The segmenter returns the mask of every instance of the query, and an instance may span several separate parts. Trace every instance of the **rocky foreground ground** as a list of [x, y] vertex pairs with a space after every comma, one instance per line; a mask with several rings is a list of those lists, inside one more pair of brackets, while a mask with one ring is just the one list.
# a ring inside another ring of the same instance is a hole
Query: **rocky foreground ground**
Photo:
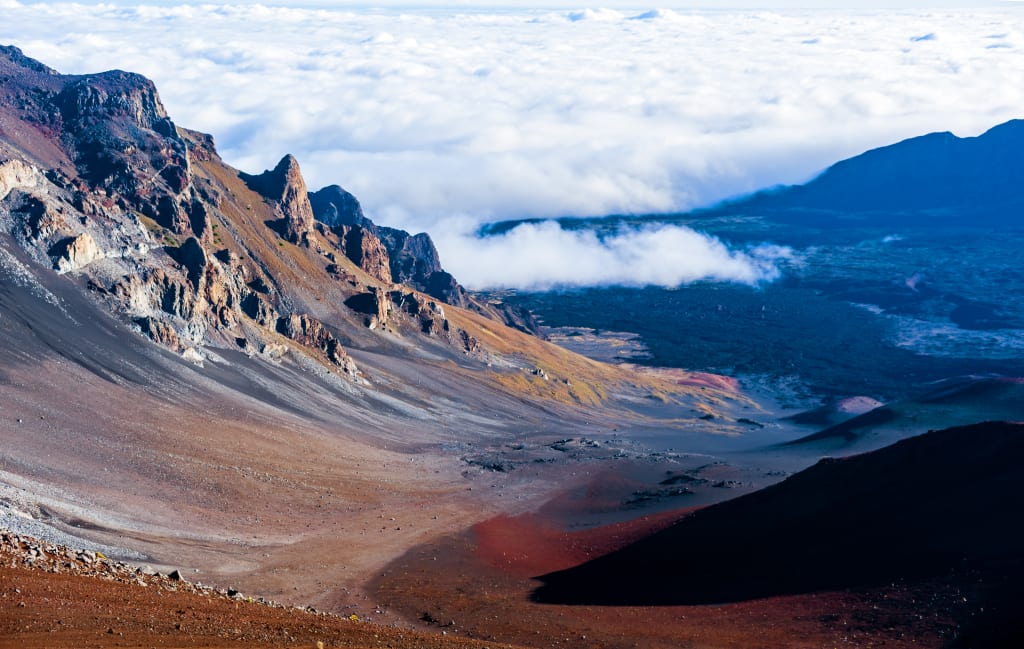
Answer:
[[97, 552], [79, 550], [8, 532], [0, 532], [0, 648], [106, 647], [377, 647], [470, 648], [507, 646], [462, 639], [440, 633], [431, 635], [367, 623], [355, 616], [345, 617], [320, 612], [310, 607], [290, 607], [230, 590], [186, 581], [178, 570], [163, 575], [149, 568], [114, 561]]

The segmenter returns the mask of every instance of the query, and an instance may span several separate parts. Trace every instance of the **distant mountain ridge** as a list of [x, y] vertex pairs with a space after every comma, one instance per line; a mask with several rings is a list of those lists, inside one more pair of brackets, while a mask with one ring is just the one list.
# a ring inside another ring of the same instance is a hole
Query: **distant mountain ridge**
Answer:
[[835, 163], [806, 184], [774, 187], [682, 213], [521, 219], [493, 222], [480, 227], [481, 236], [501, 235], [522, 224], [554, 220], [565, 230], [595, 229], [600, 233], [621, 227], [734, 215], [758, 216], [780, 221], [818, 225], [847, 222], [877, 225], [947, 225], [1022, 226], [1024, 221], [1024, 137], [1024, 119], [1014, 119], [994, 127], [979, 136], [962, 138], [948, 132], [931, 133], [874, 149]]
[[871, 150], [833, 165], [812, 181], [802, 185], [772, 189], [701, 211], [702, 214], [748, 214], [819, 223], [824, 219], [841, 216], [884, 222], [922, 224], [954, 224], [1022, 225], [1024, 217], [1024, 120], [1015, 119], [994, 127], [976, 137], [961, 138], [949, 132], [932, 133]]

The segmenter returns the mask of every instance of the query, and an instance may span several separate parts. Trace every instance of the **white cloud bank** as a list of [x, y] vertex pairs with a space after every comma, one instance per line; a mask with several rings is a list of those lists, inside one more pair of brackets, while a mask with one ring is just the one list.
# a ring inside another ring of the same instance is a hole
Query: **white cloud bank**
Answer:
[[[471, 234], [481, 222], [510, 218], [680, 211], [773, 184], [802, 182], [839, 158], [935, 129], [973, 135], [1024, 112], [1024, 7], [960, 10], [849, 11], [492, 10], [271, 8], [252, 4], [174, 5], [166, 0], [149, 6], [61, 4], [1, 1], [0, 39], [66, 73], [89, 72], [118, 67], [153, 77], [172, 116], [179, 124], [214, 134], [226, 161], [250, 172], [272, 167], [285, 152], [296, 154], [312, 187], [338, 182], [360, 197], [369, 216], [384, 224], [432, 232], [447, 268], [467, 284], [624, 282], [670, 282], [704, 276], [737, 279], [772, 271], [763, 258], [720, 249], [714, 240], [697, 243], [674, 230], [663, 239], [692, 252], [693, 269], [670, 272], [651, 267], [662, 258], [628, 252], [644, 232], [609, 243], [535, 227], [481, 243]], [[552, 241], [571, 251], [577, 266], [598, 268], [592, 274], [546, 262], [523, 246], [539, 249]]]
[[754, 284], [775, 279], [780, 275], [776, 263], [791, 256], [790, 249], [775, 246], [763, 245], [744, 251], [731, 250], [718, 239], [681, 226], [657, 225], [620, 232], [601, 238], [592, 230], [568, 231], [549, 221], [537, 224], [522, 224], [503, 234], [478, 240], [467, 246], [464, 231], [459, 228], [443, 228], [438, 244], [462, 250], [460, 263], [473, 270], [471, 281], [478, 286], [520, 288], [539, 290], [613, 284], [631, 286], [655, 285], [677, 286], [707, 279]]

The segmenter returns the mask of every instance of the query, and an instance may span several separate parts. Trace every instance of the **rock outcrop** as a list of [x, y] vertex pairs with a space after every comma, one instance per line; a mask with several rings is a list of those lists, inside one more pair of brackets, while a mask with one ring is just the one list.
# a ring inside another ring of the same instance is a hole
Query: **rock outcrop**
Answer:
[[177, 127], [168, 115], [151, 81], [120, 70], [91, 75], [60, 75], [11, 48], [0, 48], [0, 191], [0, 227], [36, 262], [86, 286], [128, 325], [160, 345], [194, 359], [203, 359], [202, 347], [217, 347], [276, 357], [297, 344], [307, 349], [310, 356], [360, 382], [359, 372], [341, 341], [386, 332], [420, 337], [424, 344], [445, 345], [469, 354], [480, 351], [474, 337], [448, 321], [441, 303], [467, 307], [494, 316], [497, 312], [472, 300], [441, 264], [430, 236], [377, 226], [364, 216], [357, 199], [335, 184], [310, 195], [296, 159], [286, 154], [274, 168], [255, 175], [238, 172], [220, 161], [212, 137]]
[[[211, 137], [177, 128], [166, 113], [152, 82], [138, 75], [119, 71], [79, 76], [60, 75], [11, 47], [0, 48], [0, 116], [5, 126], [0, 132], [0, 224], [31, 257], [61, 274], [83, 277], [92, 292], [143, 334], [173, 351], [187, 352], [198, 346], [236, 344], [247, 350], [270, 348], [278, 336], [290, 337], [354, 376], [357, 370], [337, 340], [316, 319], [300, 314], [291, 326], [296, 307], [284, 297], [267, 271], [281, 262], [272, 254], [253, 255], [246, 227], [266, 228], [266, 220], [256, 216], [251, 199], [245, 201], [254, 216], [252, 226], [231, 219], [221, 208], [242, 190], [223, 184], [232, 171], [220, 162]], [[316, 230], [304, 182], [294, 157], [286, 156], [274, 170], [247, 179], [269, 203], [283, 237], [306, 245]], [[195, 177], [192, 162], [211, 167]]]
[[32, 190], [41, 184], [42, 176], [34, 167], [16, 159], [0, 161], [0, 200], [5, 199], [13, 190], [18, 189]]
[[292, 155], [287, 154], [274, 169], [265, 171], [259, 175], [241, 174], [242, 178], [253, 190], [277, 205], [282, 217], [278, 226], [282, 235], [288, 240], [295, 244], [309, 245], [311, 236], [314, 232], [315, 220], [306, 185], [297, 161]]
[[368, 274], [384, 283], [389, 284], [393, 282], [390, 265], [390, 256], [381, 241], [372, 229], [357, 225], [339, 225], [334, 228], [346, 257]]
[[[360, 203], [353, 195], [336, 184], [309, 195], [314, 215], [321, 224], [328, 227], [339, 239], [341, 248], [348, 259], [372, 276], [386, 283], [393, 282], [414, 288], [446, 304], [470, 309], [532, 335], [540, 335], [539, 323], [529, 312], [507, 305], [496, 306], [474, 299], [442, 265], [439, 254], [430, 236], [425, 233], [411, 234], [403, 230], [377, 225], [365, 217]], [[384, 320], [374, 317], [370, 322], [375, 326]]]
[[361, 205], [355, 196], [338, 185], [331, 185], [309, 194], [310, 203], [317, 220], [332, 228], [339, 226], [360, 226], [366, 228], [373, 228], [373, 223], [365, 217]]
[[194, 290], [198, 291], [201, 289], [208, 262], [206, 253], [196, 237], [189, 237], [172, 255], [186, 269], [187, 277]]
[[[316, 220], [333, 229], [345, 243], [344, 251], [347, 257], [373, 276], [416, 288], [448, 304], [465, 307], [470, 304], [466, 291], [442, 267], [439, 254], [431, 238], [425, 233], [411, 234], [403, 230], [377, 225], [365, 217], [360, 203], [353, 195], [335, 184], [314, 193], [310, 198]], [[388, 280], [384, 279], [382, 270], [386, 266]]]
[[188, 189], [191, 180], [186, 145], [162, 105], [152, 82], [139, 75], [120, 71], [69, 78], [51, 103], [59, 118], [60, 140], [76, 167], [79, 176], [90, 189], [102, 189], [112, 201], [137, 210], [175, 233], [184, 233], [191, 229], [189, 212], [192, 196]]
[[305, 314], [300, 315], [294, 314], [279, 318], [277, 328], [280, 333], [302, 345], [322, 351], [332, 363], [340, 367], [351, 376], [356, 376], [358, 372], [356, 365], [347, 354], [338, 340], [326, 328], [323, 323]]
[[77, 270], [103, 257], [103, 252], [99, 249], [91, 235], [86, 232], [74, 238], [70, 238], [58, 243], [55, 249], [56, 256], [55, 269], [60, 273], [64, 273]]
[[386, 325], [391, 311], [392, 303], [390, 297], [381, 290], [376, 288], [372, 288], [366, 292], [356, 294], [345, 300], [344, 304], [352, 310], [365, 316], [364, 322], [365, 326], [371, 329]]

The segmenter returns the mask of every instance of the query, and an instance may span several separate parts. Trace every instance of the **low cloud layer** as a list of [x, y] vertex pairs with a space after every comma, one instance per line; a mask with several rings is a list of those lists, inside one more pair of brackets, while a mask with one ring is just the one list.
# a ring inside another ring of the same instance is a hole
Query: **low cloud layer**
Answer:
[[478, 239], [453, 223], [440, 229], [439, 245], [462, 252], [448, 263], [456, 277], [467, 277], [471, 288], [519, 288], [536, 290], [603, 285], [643, 286], [650, 285], [673, 287], [701, 280], [729, 281], [753, 285], [779, 277], [778, 262], [791, 256], [790, 249], [764, 245], [741, 251], [731, 249], [719, 240], [685, 227], [666, 225], [653, 225], [600, 237], [592, 230], [567, 231], [552, 221], [536, 224], [523, 224], [501, 235]]
[[[548, 268], [548, 283], [581, 282], [521, 246], [544, 246], [543, 234], [618, 271], [589, 274], [603, 282], [666, 282], [661, 277], [691, 277], [680, 264], [673, 272], [618, 263], [641, 233], [602, 243], [538, 228], [479, 243], [452, 225], [513, 218], [681, 211], [767, 186], [805, 181], [830, 163], [872, 147], [938, 129], [971, 136], [1021, 113], [1024, 102], [1024, 16], [1020, 9], [774, 12], [573, 9], [559, 12], [531, 10], [347, 10], [274, 8], [258, 5], [82, 5], [1, 1], [0, 39], [68, 74], [122, 67], [153, 77], [177, 123], [214, 134], [226, 161], [251, 173], [272, 167], [285, 152], [296, 155], [312, 188], [338, 182], [357, 195], [375, 221], [435, 235], [445, 264], [473, 285], [508, 284], [497, 273], [542, 285], [545, 277], [529, 269]], [[714, 241], [677, 244], [704, 246], [693, 257], [709, 262], [703, 275], [737, 278], [764, 270], [763, 260], [722, 250]], [[488, 259], [503, 259], [505, 266], [489, 270]], [[745, 272], [725, 272], [739, 263], [748, 265]]]

